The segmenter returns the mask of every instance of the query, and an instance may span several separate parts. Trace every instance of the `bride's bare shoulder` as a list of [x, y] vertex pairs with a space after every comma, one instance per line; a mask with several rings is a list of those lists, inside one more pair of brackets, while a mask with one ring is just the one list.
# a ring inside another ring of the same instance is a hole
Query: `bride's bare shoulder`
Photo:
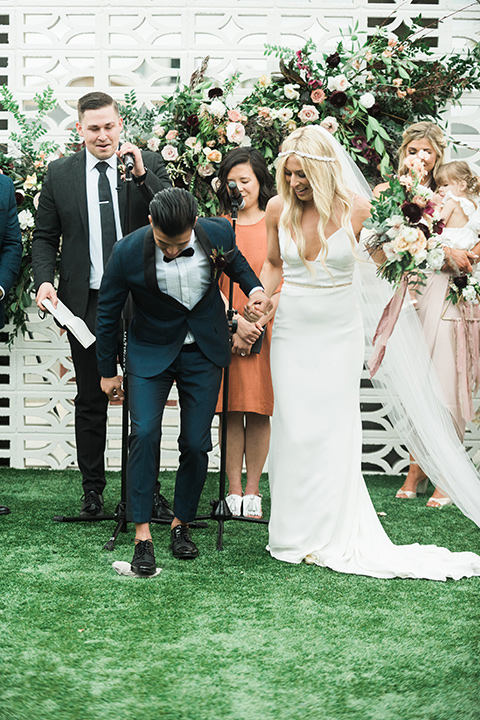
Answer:
[[276, 195], [270, 199], [267, 204], [266, 211], [273, 216], [276, 215], [280, 215], [283, 208], [283, 201], [279, 195]]

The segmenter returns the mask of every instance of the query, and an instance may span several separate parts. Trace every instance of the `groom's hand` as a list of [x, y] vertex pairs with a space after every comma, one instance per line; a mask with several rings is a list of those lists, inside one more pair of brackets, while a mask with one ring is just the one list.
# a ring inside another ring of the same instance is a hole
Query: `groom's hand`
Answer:
[[124, 393], [122, 387], [123, 376], [115, 376], [110, 378], [101, 377], [100, 385], [102, 390], [108, 397], [110, 401], [116, 401], [124, 399]]
[[270, 299], [263, 290], [258, 290], [250, 295], [247, 303], [244, 308], [244, 317], [250, 322], [255, 322], [263, 316], [268, 314], [273, 309], [273, 305]]

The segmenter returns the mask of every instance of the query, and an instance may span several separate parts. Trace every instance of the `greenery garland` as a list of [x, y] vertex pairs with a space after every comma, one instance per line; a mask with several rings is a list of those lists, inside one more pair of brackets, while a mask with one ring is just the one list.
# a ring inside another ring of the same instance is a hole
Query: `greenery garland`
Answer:
[[[249, 94], [240, 102], [235, 102], [234, 93], [240, 81], [238, 72], [221, 87], [207, 78], [208, 57], [193, 75], [188, 85], [179, 86], [151, 110], [139, 105], [134, 91], [127, 94], [121, 112], [124, 119], [125, 137], [141, 147], [161, 154], [173, 183], [189, 190], [197, 197], [202, 215], [215, 215], [219, 209], [215, 189], [219, 164], [227, 152], [242, 145], [252, 145], [258, 148], [272, 167], [282, 140], [297, 127], [310, 124], [321, 124], [336, 136], [372, 183], [391, 175], [405, 125], [421, 120], [438, 122], [448, 103], [459, 103], [463, 92], [480, 89], [480, 43], [464, 52], [435, 57], [427, 42], [428, 27], [420, 16], [412, 21], [408, 32], [402, 38], [380, 27], [370, 36], [358, 30], [358, 23], [341, 37], [333, 53], [322, 53], [310, 39], [300, 50], [267, 45], [265, 53], [279, 58], [279, 73], [260, 76]], [[19, 129], [9, 137], [16, 150], [15, 156], [0, 155], [0, 167], [14, 182], [24, 246], [19, 278], [6, 301], [6, 313], [13, 325], [12, 340], [19, 330], [25, 333], [28, 308], [32, 305], [31, 243], [36, 205], [49, 161], [59, 156], [59, 146], [45, 137], [48, 133], [41, 120], [57, 106], [50, 87], [35, 96], [37, 117], [27, 118], [6, 86], [0, 92], [3, 109], [14, 116]], [[81, 146], [75, 130], [63, 154], [77, 151]]]

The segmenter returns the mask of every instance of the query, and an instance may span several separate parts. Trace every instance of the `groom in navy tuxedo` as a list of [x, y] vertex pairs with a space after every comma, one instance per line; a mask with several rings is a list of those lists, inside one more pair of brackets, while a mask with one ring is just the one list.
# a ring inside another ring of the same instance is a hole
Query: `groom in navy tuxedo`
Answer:
[[122, 377], [116, 374], [116, 329], [124, 303], [131, 291], [134, 307], [127, 348], [126, 368], [128, 373], [131, 428], [127, 473], [128, 495], [128, 516], [136, 525], [136, 545], [131, 570], [140, 575], [154, 574], [156, 566], [149, 527], [154, 484], [159, 470], [162, 415], [172, 383], [176, 382], [181, 410], [181, 425], [179, 438], [180, 460], [176, 479], [171, 544], [174, 557], [185, 559], [197, 557], [198, 551], [189, 534], [188, 523], [194, 519], [207, 472], [208, 452], [211, 448], [211, 427], [223, 369], [230, 361], [229, 337], [224, 305], [217, 285], [222, 271], [238, 283], [260, 311], [268, 312], [271, 304], [246, 260], [234, 245], [233, 231], [229, 222], [223, 218], [197, 219], [198, 210], [196, 200], [185, 190], [170, 188], [157, 193], [150, 204], [150, 225], [131, 233], [114, 247], [101, 284], [97, 313], [97, 353], [102, 389], [111, 398], [123, 396]]

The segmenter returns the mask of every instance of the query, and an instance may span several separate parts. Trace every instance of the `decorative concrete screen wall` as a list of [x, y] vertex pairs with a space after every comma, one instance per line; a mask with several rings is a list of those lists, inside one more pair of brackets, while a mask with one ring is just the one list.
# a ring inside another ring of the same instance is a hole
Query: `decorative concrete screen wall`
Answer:
[[[178, 79], [185, 83], [207, 54], [210, 58], [208, 76], [222, 80], [238, 70], [242, 73], [244, 92], [260, 74], [276, 71], [276, 60], [263, 55], [264, 42], [301, 47], [309, 36], [324, 50], [333, 48], [342, 31], [358, 21], [360, 30], [368, 31], [385, 22], [393, 32], [406, 19], [421, 13], [431, 27], [427, 40], [439, 55], [479, 40], [480, 5], [462, 0], [408, 0], [404, 2], [369, 0], [262, 0], [231, 0], [227, 3], [214, 0], [177, 0], [173, 3], [150, 0], [105, 0], [101, 4], [93, 0], [73, 4], [60, 0], [25, 2], [21, 0], [0, 0], [0, 84], [6, 83], [26, 110], [34, 110], [31, 103], [34, 93], [50, 85], [60, 105], [47, 120], [49, 133], [59, 141], [66, 141], [73, 123], [76, 98], [93, 88], [105, 90], [121, 101], [126, 92], [135, 88], [138, 99], [149, 106], [174, 87]], [[41, 467], [62, 468], [75, 466], [73, 422], [74, 381], [67, 340], [49, 320], [42, 321], [32, 312], [27, 335], [14, 343], [11, 353], [1, 344], [0, 464], [16, 467]], [[408, 456], [386, 416], [389, 401], [372, 388], [365, 375], [362, 390], [362, 406], [365, 431], [364, 462], [368, 471], [396, 473], [405, 470]], [[451, 133], [468, 145], [478, 148], [480, 95], [465, 96], [463, 107], [450, 110]], [[179, 413], [174, 393], [166, 409], [162, 445], [162, 468], [174, 467], [177, 460], [176, 439], [178, 432]], [[118, 406], [110, 411], [107, 457], [110, 469], [119, 468], [121, 411]], [[470, 425], [466, 442], [474, 455], [480, 443], [480, 430]], [[0, 142], [7, 143], [12, 120], [0, 111]], [[461, 156], [480, 167], [480, 151], [463, 150]], [[218, 443], [211, 454], [211, 469], [218, 467]], [[438, 28], [438, 19], [449, 16]], [[467, 10], [453, 14], [468, 4]]]

